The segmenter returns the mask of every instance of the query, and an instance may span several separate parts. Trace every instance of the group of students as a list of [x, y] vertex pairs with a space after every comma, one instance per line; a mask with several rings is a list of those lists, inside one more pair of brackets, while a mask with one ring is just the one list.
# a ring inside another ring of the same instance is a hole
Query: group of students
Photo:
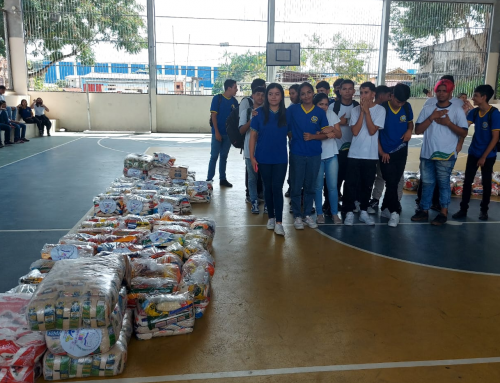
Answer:
[[[259, 214], [258, 181], [261, 176], [268, 222], [267, 227], [279, 235], [285, 235], [283, 227], [283, 186], [289, 169], [290, 197], [295, 229], [314, 228], [325, 221], [325, 215], [331, 214], [334, 224], [354, 225], [354, 212], [359, 212], [359, 221], [369, 225], [375, 224], [370, 214], [375, 214], [384, 186], [386, 191], [381, 208], [381, 216], [387, 218], [389, 226], [396, 227], [399, 223], [404, 172], [408, 154], [408, 144], [414, 132], [423, 135], [420, 163], [421, 180], [417, 208], [412, 221], [428, 221], [428, 210], [437, 206], [439, 213], [432, 221], [433, 226], [446, 223], [451, 196], [450, 177], [470, 124], [475, 124], [475, 132], [469, 150], [461, 208], [453, 217], [459, 219], [467, 215], [472, 183], [478, 167], [482, 169], [484, 190], [479, 219], [486, 220], [491, 191], [491, 175], [495, 161], [500, 128], [500, 113], [488, 104], [495, 91], [488, 85], [477, 86], [472, 99], [478, 108], [466, 108], [463, 100], [453, 97], [454, 81], [452, 76], [443, 76], [434, 87], [434, 97], [427, 100], [414, 126], [409, 86], [399, 83], [393, 87], [379, 86], [367, 81], [359, 86], [360, 102], [354, 101], [355, 85], [353, 81], [340, 79], [334, 83], [335, 98], [329, 99], [330, 85], [325, 81], [318, 82], [315, 90], [309, 82], [291, 86], [289, 90], [291, 105], [286, 109], [284, 90], [279, 83], [272, 83], [265, 87], [265, 81], [260, 79], [253, 80], [251, 98], [244, 98], [239, 106], [235, 98], [237, 87], [235, 80], [226, 80], [224, 93], [213, 98], [211, 107], [212, 149], [207, 181], [213, 179], [218, 158], [221, 186], [232, 186], [227, 180], [225, 172], [227, 157], [231, 144], [227, 135], [225, 122], [232, 110], [239, 107], [240, 133], [245, 135], [244, 148], [249, 197], [253, 213]], [[313, 220], [313, 202], [318, 216]], [[338, 216], [341, 209], [343, 220]]]
[[[25, 123], [31, 123], [36, 124], [39, 131], [39, 135], [43, 137], [44, 129], [45, 128], [47, 132], [47, 136], [50, 136], [51, 122], [44, 113], [50, 111], [44, 104], [42, 98], [37, 98], [29, 107], [27, 102], [24, 98], [17, 107], [13, 107], [7, 106], [4, 95], [6, 89], [5, 86], [0, 86], [0, 131], [4, 131], [4, 142], [2, 143], [0, 135], [0, 148], [7, 146], [29, 142], [30, 140], [25, 137], [26, 133], [26, 124], [16, 121], [17, 113], [19, 113], [19, 115]], [[11, 137], [12, 129], [14, 132], [14, 141], [11, 141]]]

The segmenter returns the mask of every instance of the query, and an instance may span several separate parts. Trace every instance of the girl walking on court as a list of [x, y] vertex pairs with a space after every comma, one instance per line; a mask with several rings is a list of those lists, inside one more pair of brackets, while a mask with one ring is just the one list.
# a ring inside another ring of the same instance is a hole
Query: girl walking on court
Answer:
[[285, 235], [282, 223], [283, 209], [283, 186], [286, 175], [288, 162], [287, 145], [288, 127], [286, 117], [286, 110], [284, 102], [284, 91], [281, 85], [276, 83], [271, 83], [267, 88], [265, 93], [264, 104], [255, 111], [250, 125], [251, 129], [249, 148], [250, 159], [255, 172], [260, 172], [264, 185], [265, 200], [268, 211], [268, 218], [267, 228], [279, 235]]

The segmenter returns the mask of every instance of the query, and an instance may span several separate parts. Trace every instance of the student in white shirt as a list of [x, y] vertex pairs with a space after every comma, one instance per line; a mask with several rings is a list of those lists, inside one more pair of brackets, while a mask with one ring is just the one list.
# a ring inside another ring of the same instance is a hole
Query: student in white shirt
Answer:
[[47, 116], [46, 117], [45, 112], [49, 112], [49, 108], [47, 108], [44, 104], [42, 98], [38, 98], [32, 103], [31, 108], [34, 109], [35, 115], [35, 117], [39, 119], [42, 123], [42, 128], [40, 132], [41, 137], [43, 134], [43, 127], [45, 127], [47, 131], [47, 136], [51, 136], [50, 131], [51, 127], [51, 123]]
[[[453, 106], [457, 106], [461, 108], [463, 107], [464, 103], [462, 99], [455, 97], [454, 97], [452, 93], [450, 93], [449, 100], [451, 102]], [[423, 107], [435, 105], [438, 101], [437, 99], [437, 95], [435, 93], [435, 96], [427, 99]], [[454, 84], [455, 83], [454, 78], [452, 75], [444, 75], [439, 79], [441, 80], [445, 80], [445, 79], [450, 81]]]
[[344, 224], [350, 226], [354, 224], [354, 218], [355, 200], [358, 195], [361, 210], [359, 220], [369, 225], [374, 225], [373, 219], [368, 215], [367, 210], [373, 184], [376, 172], [376, 166], [379, 159], [378, 142], [378, 130], [384, 128], [386, 113], [385, 109], [374, 102], [375, 94], [375, 85], [370, 82], [364, 82], [360, 87], [361, 104], [352, 110], [350, 124], [353, 135], [352, 142], [349, 149], [346, 182], [344, 197], [342, 207], [342, 211], [346, 214]]
[[316, 184], [316, 191], [315, 202], [317, 213], [317, 224], [325, 224], [325, 215], [322, 209], [322, 192], [325, 181], [327, 185], [332, 218], [335, 224], [341, 224], [342, 222], [338, 215], [338, 194], [337, 190], [338, 168], [338, 158], [337, 160], [338, 151], [337, 144], [335, 139], [341, 137], [342, 133], [340, 129], [340, 119], [333, 111], [328, 109], [329, 104], [329, 100], [327, 95], [323, 93], [317, 93], [314, 97], [313, 104], [326, 111], [329, 126], [314, 135], [307, 133], [304, 134], [304, 139], [309, 140], [313, 139], [322, 140], [322, 150], [320, 167]]
[[462, 108], [453, 107], [450, 98], [455, 86], [449, 79], [439, 80], [434, 89], [438, 102], [433, 106], [429, 105], [423, 108], [416, 122], [415, 134], [424, 134], [420, 158], [420, 165], [422, 189], [422, 195], [420, 203], [420, 208], [412, 218], [412, 221], [428, 221], [428, 211], [431, 206], [433, 192], [436, 182], [439, 187], [439, 196], [441, 211], [431, 223], [438, 226], [447, 222], [448, 208], [451, 199], [450, 176], [456, 161], [460, 143], [467, 136], [468, 124]]

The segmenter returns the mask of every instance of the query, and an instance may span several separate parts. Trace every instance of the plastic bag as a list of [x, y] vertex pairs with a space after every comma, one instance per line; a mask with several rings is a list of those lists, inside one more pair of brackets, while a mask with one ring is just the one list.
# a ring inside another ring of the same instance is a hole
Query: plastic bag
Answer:
[[176, 160], [177, 159], [165, 153], [158, 152], [154, 152], [156, 153], [153, 153], [153, 163], [155, 167], [162, 167], [169, 168], [173, 166], [174, 166]]
[[154, 213], [157, 213], [161, 215], [167, 212], [170, 212], [178, 214], [187, 214], [191, 212], [191, 205], [189, 199], [187, 195], [157, 195], [154, 201], [155, 205], [154, 209]]
[[134, 185], [137, 183], [141, 181], [141, 179], [136, 177], [130, 177], [123, 176], [116, 178], [112, 184], [110, 185], [113, 187], [115, 183], [122, 184], [129, 184]]
[[176, 264], [179, 268], [181, 270], [184, 263], [181, 258], [176, 254], [168, 252], [164, 252], [162, 256], [155, 258], [155, 261], [160, 264], [164, 264], [169, 263]]
[[194, 254], [203, 252], [207, 249], [203, 242], [197, 239], [191, 239], [189, 240], [185, 240], [184, 249], [184, 258], [187, 259], [194, 255]]
[[[124, 168], [129, 169], [135, 169], [148, 171], [148, 170], [152, 169], [153, 165], [153, 157], [149, 155], [136, 153], [131, 153], [126, 156], [124, 160]], [[139, 178], [141, 177], [136, 177]]]
[[19, 278], [18, 284], [40, 284], [43, 280], [47, 274], [42, 273], [38, 270], [34, 269], [36, 270], [32, 270], [27, 274]]
[[127, 215], [120, 219], [120, 227], [122, 227], [130, 229], [143, 229], [148, 230], [150, 231], [152, 227], [151, 222], [145, 217], [140, 216], [136, 215]]
[[206, 218], [200, 218], [191, 224], [191, 229], [194, 231], [199, 231], [208, 236], [212, 239], [214, 238], [216, 229], [216, 222], [213, 220]]
[[94, 198], [94, 215], [104, 217], [118, 216], [123, 214], [124, 206], [123, 196], [118, 196], [103, 194], [101, 194]]
[[19, 285], [7, 291], [6, 294], [28, 294], [32, 295], [36, 290], [38, 288], [38, 284], [19, 284]]
[[406, 190], [412, 191], [416, 191], [418, 188], [420, 181], [420, 176], [418, 172], [415, 172], [405, 171], [403, 176], [404, 178], [404, 184], [403, 188]]
[[29, 304], [27, 318], [30, 329], [34, 331], [40, 330], [45, 331], [57, 329], [64, 330], [86, 328], [99, 328], [109, 326], [111, 313], [118, 302], [122, 281], [127, 279], [131, 273], [128, 258], [117, 254], [104, 257], [80, 258], [69, 260], [58, 261], [40, 284]]
[[30, 270], [38, 270], [42, 273], [47, 273], [51, 270], [54, 265], [54, 263], [57, 261], [44, 259], [39, 259], [31, 264], [30, 266]]
[[194, 215], [178, 215], [171, 212], [166, 212], [161, 215], [161, 221], [171, 221], [175, 222], [176, 221], [185, 222], [191, 224], [196, 221], [198, 217]]
[[113, 376], [123, 373], [127, 359], [127, 349], [133, 329], [132, 322], [132, 311], [128, 309], [123, 318], [121, 330], [118, 342], [115, 345], [109, 352], [102, 354], [78, 358], [78, 359], [67, 356], [57, 356], [49, 352], [46, 353], [43, 360], [43, 372], [45, 380], [57, 380], [73, 378], [81, 378], [102, 376], [103, 377]]
[[154, 204], [153, 200], [150, 200], [141, 196], [132, 194], [124, 197], [124, 214], [130, 214], [142, 216], [146, 216], [154, 213]]
[[128, 295], [128, 303], [129, 307], [135, 308], [138, 299], [143, 299], [146, 295], [157, 294], [162, 294], [173, 293], [178, 291], [178, 281], [174, 279], [170, 278], [152, 278], [138, 277], [132, 279], [130, 291]]
[[174, 234], [163, 231], [154, 231], [145, 238], [143, 242], [143, 246], [146, 247], [154, 246], [159, 247], [167, 247], [173, 243], [177, 242], [182, 245], [184, 242], [183, 236], [178, 234]]
[[131, 264], [132, 270], [132, 278], [142, 277], [149, 278], [170, 278], [176, 281], [176, 283], [179, 283], [181, 278], [181, 271], [177, 264], [171, 263], [167, 263], [161, 264], [152, 259], [134, 259]]
[[40, 374], [40, 364], [39, 364], [22, 367], [4, 367], [0, 368], [0, 383], [34, 383]]
[[165, 250], [168, 252], [172, 253], [180, 257], [181, 259], [185, 257], [185, 253], [183, 245], [177, 242], [175, 242], [167, 247]]
[[191, 203], [207, 203], [211, 202], [212, 197], [213, 193], [213, 187], [211, 182], [201, 181], [195, 181], [192, 185], [187, 188], [187, 193], [189, 196]]
[[193, 240], [201, 242], [206, 250], [210, 249], [211, 238], [209, 236], [198, 230], [194, 230], [196, 231], [192, 231], [185, 235], [185, 241], [191, 241]]
[[185, 228], [190, 229], [190, 224], [186, 222], [178, 221], [165, 221], [157, 220], [159, 221], [155, 221], [155, 223], [153, 227], [153, 230], [158, 230], [159, 227], [164, 226], [180, 226]]
[[[148, 179], [160, 179], [171, 180], [170, 173], [170, 168], [154, 167], [152, 169], [148, 171]], [[172, 182], [168, 182], [169, 184]]]
[[106, 255], [102, 254], [107, 252], [114, 253], [127, 254], [131, 252], [141, 251], [143, 249], [142, 245], [135, 244], [130, 242], [110, 242], [108, 243], [103, 243], [98, 245], [98, 252], [97, 256], [101, 257]]
[[190, 229], [184, 226], [180, 225], [163, 225], [159, 224], [161, 225], [155, 225], [155, 231], [163, 231], [168, 232], [174, 234], [178, 234], [185, 235], [189, 233]]
[[87, 245], [82, 245], [72, 244], [68, 245], [64, 244], [45, 244], [41, 251], [41, 259], [50, 259], [56, 261], [67, 259], [74, 259], [87, 257], [91, 257], [95, 255], [95, 251], [94, 247]]

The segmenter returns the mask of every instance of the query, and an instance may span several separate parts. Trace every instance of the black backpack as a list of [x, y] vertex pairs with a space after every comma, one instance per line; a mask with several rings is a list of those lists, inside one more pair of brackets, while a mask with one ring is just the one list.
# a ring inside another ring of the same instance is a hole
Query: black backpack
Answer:
[[[232, 145], [236, 148], [241, 149], [244, 147], [245, 135], [240, 133], [239, 126], [239, 106], [232, 110], [226, 121], [226, 131], [230, 141]], [[247, 99], [250, 105], [247, 111], [247, 121], [249, 121], [250, 117], [253, 107], [253, 101], [250, 97], [246, 97], [240, 102], [240, 106], [244, 99]]]
[[[494, 111], [499, 109], [492, 106], [491, 107], [487, 113], [488, 117], [488, 126], [491, 127], [492, 117]], [[476, 119], [479, 114], [480, 109], [478, 108], [474, 108], [473, 116], [474, 124], [475, 124]], [[497, 144], [496, 148], [497, 152], [500, 151], [500, 140]]]
[[[333, 108], [333, 112], [340, 118], [342, 116], [338, 116], [338, 115], [340, 111], [341, 105], [341, 101], [339, 100], [332, 103], [334, 104]], [[358, 106], [359, 104], [356, 100], [352, 100], [352, 102], [353, 108]]]

